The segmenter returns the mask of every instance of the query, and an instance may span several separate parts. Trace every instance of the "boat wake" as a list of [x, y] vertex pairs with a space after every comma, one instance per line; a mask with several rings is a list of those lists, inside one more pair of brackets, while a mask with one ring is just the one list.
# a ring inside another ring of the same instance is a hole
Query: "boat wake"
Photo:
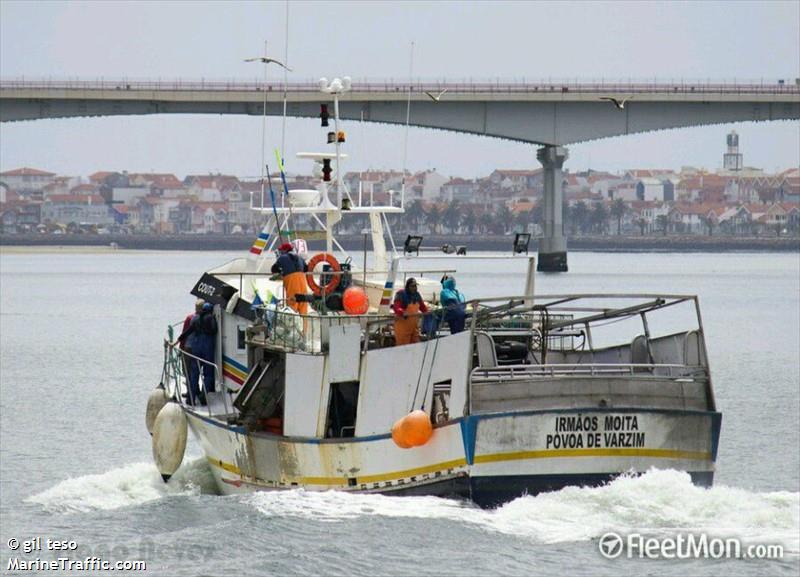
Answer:
[[[735, 537], [747, 541], [782, 544], [787, 554], [800, 554], [800, 493], [786, 491], [761, 493], [719, 485], [707, 489], [695, 486], [686, 472], [653, 469], [640, 476], [622, 476], [606, 486], [594, 488], [569, 487], [557, 492], [522, 497], [493, 510], [484, 510], [466, 501], [431, 497], [401, 497], [372, 494], [352, 494], [334, 491], [316, 492], [302, 489], [260, 492], [232, 498], [270, 518], [292, 518], [329, 523], [334, 523], [366, 517], [437, 519], [455, 522], [465, 526], [509, 535], [539, 543], [556, 543], [594, 540], [608, 532], [623, 534], [638, 532], [650, 535], [668, 535], [680, 532], [704, 533], [717, 537]], [[27, 498], [25, 502], [39, 505], [47, 512], [67, 513], [109, 510], [138, 505], [176, 495], [217, 494], [209, 466], [203, 457], [184, 463], [168, 484], [164, 484], [153, 464], [135, 463], [103, 473], [68, 479], [45, 491]]]
[[623, 534], [638, 532], [650, 535], [671, 534], [678, 532], [706, 533], [716, 537], [734, 537], [761, 543], [776, 543], [784, 545], [786, 553], [800, 554], [800, 493], [784, 492], [759, 493], [720, 485], [707, 489], [695, 486], [686, 472], [653, 469], [638, 477], [626, 476], [598, 488], [567, 488], [557, 492], [522, 497], [493, 510], [482, 510], [466, 502], [432, 497], [398, 497], [298, 490], [249, 494], [244, 499], [263, 514], [272, 517], [297, 517], [325, 522], [337, 522], [364, 516], [378, 516], [404, 518], [446, 519], [542, 543], [596, 540], [608, 531]]
[[138, 505], [172, 495], [216, 493], [213, 477], [205, 458], [199, 458], [185, 463], [170, 480], [168, 484], [164, 483], [155, 466], [150, 463], [134, 463], [99, 474], [87, 475], [64, 480], [51, 488], [27, 498], [26, 502], [40, 505], [45, 511], [57, 513], [87, 512], [97, 510], [109, 510]]

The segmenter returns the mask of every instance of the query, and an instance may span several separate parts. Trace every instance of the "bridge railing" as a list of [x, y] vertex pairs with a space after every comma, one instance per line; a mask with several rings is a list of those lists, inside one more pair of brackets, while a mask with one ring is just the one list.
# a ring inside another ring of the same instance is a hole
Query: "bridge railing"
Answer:
[[[800, 79], [746, 80], [692, 80], [686, 79], [614, 80], [544, 79], [528, 80], [524, 78], [513, 79], [412, 80], [411, 79], [353, 79], [353, 92], [381, 93], [430, 92], [437, 93], [445, 89], [449, 92], [465, 94], [490, 93], [520, 94], [541, 93], [597, 93], [626, 94], [649, 93], [674, 94], [800, 94]], [[280, 93], [284, 91], [318, 93], [320, 88], [317, 80], [311, 80], [285, 83], [259, 80], [233, 79], [136, 79], [24, 78], [0, 79], [0, 90], [24, 89], [102, 91], [185, 91], [256, 92], [264, 91]]]

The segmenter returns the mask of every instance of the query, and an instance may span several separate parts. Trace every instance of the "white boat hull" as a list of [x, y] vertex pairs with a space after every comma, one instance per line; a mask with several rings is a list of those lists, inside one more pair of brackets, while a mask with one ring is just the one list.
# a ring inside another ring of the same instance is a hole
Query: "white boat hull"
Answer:
[[241, 427], [231, 426], [187, 409], [190, 427], [202, 446], [222, 494], [303, 487], [308, 490], [336, 490], [401, 494], [451, 495], [470, 498], [482, 505], [494, 505], [527, 493], [532, 494], [573, 485], [598, 485], [625, 473], [641, 473], [651, 468], [675, 469], [689, 472], [696, 484], [712, 484], [721, 418], [720, 413], [698, 411], [623, 409], [534, 411], [466, 416], [436, 428], [432, 439], [423, 447], [403, 450], [395, 445], [389, 434], [347, 439], [289, 438], [262, 432], [247, 434]]

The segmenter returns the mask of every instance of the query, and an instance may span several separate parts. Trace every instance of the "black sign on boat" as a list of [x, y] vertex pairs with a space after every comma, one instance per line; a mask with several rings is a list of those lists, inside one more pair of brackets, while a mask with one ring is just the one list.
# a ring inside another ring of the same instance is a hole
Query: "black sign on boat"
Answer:
[[204, 273], [192, 290], [191, 294], [208, 302], [217, 305], [226, 306], [231, 297], [237, 292], [235, 288], [225, 283], [208, 273]]

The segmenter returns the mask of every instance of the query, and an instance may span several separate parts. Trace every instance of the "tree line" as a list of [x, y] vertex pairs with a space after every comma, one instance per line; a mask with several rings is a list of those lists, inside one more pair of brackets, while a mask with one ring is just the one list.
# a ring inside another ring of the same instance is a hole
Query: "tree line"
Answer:
[[[543, 225], [544, 218], [543, 207], [540, 202], [531, 210], [524, 210], [513, 212], [504, 204], [500, 204], [492, 209], [481, 210], [472, 205], [465, 205], [457, 200], [448, 203], [444, 206], [433, 204], [426, 207], [420, 200], [415, 200], [406, 206], [403, 214], [390, 216], [389, 221], [393, 229], [399, 232], [416, 232], [425, 226], [433, 234], [489, 234], [500, 235], [515, 232], [532, 232]], [[621, 199], [617, 199], [609, 207], [604, 203], [595, 203], [590, 205], [582, 200], [571, 206], [564, 202], [563, 209], [565, 231], [574, 236], [580, 234], [608, 234], [615, 224], [617, 235], [621, 233], [623, 220], [630, 209]], [[350, 229], [356, 232], [367, 225], [366, 216], [351, 222]]]

